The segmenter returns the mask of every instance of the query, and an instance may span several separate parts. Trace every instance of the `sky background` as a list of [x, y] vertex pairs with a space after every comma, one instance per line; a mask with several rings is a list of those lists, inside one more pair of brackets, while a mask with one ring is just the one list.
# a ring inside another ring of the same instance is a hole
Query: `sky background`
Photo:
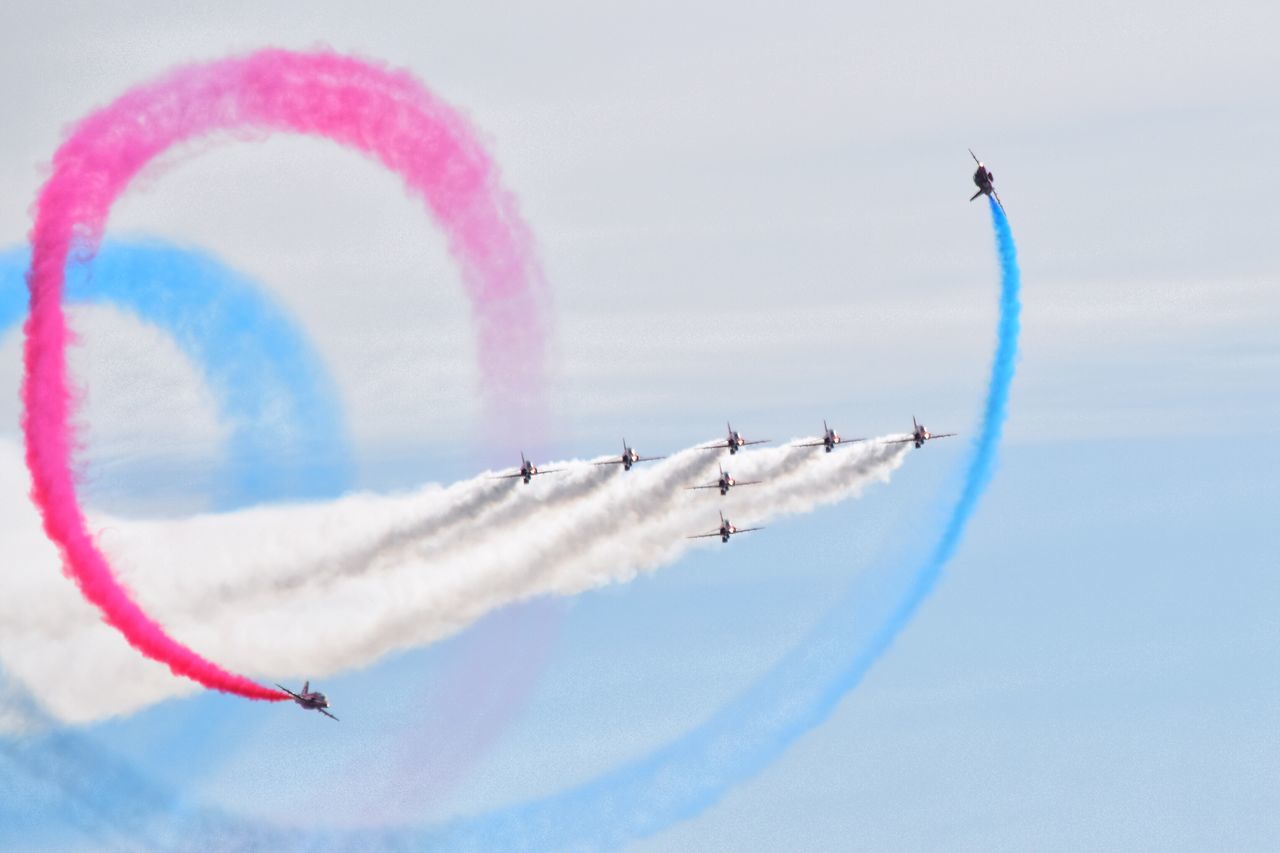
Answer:
[[[381, 492], [462, 478], [528, 449], [556, 457], [609, 453], [624, 435], [644, 453], [663, 453], [714, 436], [727, 416], [744, 432], [782, 439], [815, 432], [823, 417], [848, 435], [902, 430], [914, 413], [935, 429], [973, 431], [993, 345], [997, 272], [987, 212], [970, 204], [971, 146], [992, 168], [1019, 245], [1024, 284], [1024, 336], [1000, 472], [936, 595], [834, 715], [712, 809], [636, 844], [645, 850], [844, 849], [1275, 849], [1280, 843], [1280, 583], [1276, 579], [1280, 390], [1280, 167], [1279, 13], [1273, 4], [1172, 8], [1168, 4], [800, 5], [785, 11], [739, 4], [541, 4], [537, 7], [312, 4], [126, 5], [6, 3], [0, 14], [0, 96], [9, 116], [0, 145], [0, 246], [20, 246], [48, 160], [70, 122], [175, 64], [268, 47], [330, 46], [408, 69], [479, 127], [536, 238], [553, 296], [552, 434], [535, 444], [513, 423], [502, 446], [476, 444], [479, 403], [467, 306], [440, 233], [390, 174], [327, 142], [281, 137], [169, 154], [113, 208], [109, 235], [155, 237], [202, 250], [260, 284], [311, 338], [337, 384], [354, 449], [357, 487]], [[188, 801], [285, 824], [433, 822], [555, 792], [659, 745], [702, 721], [793, 647], [853, 580], [917, 560], [936, 535], [965, 450], [962, 438], [913, 453], [889, 485], [618, 587], [504, 610], [451, 639], [324, 682], [342, 725], [215, 695], [176, 700], [78, 732]], [[119, 515], [184, 515], [211, 505], [197, 475], [218, 459], [225, 431], [190, 362], [159, 332], [109, 308], [75, 309], [90, 506]], [[17, 442], [19, 337], [0, 338], [0, 441]], [[488, 727], [498, 734], [464, 756], [448, 745]], [[488, 701], [498, 680], [518, 685], [518, 701]]]

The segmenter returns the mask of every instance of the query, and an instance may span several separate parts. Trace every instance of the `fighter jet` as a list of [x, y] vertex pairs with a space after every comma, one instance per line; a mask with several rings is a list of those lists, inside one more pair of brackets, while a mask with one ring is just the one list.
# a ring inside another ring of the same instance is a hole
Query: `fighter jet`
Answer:
[[278, 684], [276, 686], [293, 698], [295, 702], [305, 709], [318, 711], [336, 721], [339, 719], [328, 711], [328, 702], [326, 696], [322, 693], [309, 691], [309, 681], [305, 681], [300, 695]]
[[852, 443], [866, 441], [866, 438], [849, 439], [841, 437], [834, 429], [830, 428], [824, 419], [824, 433], [822, 441], [801, 443], [793, 445], [799, 447], [810, 447], [823, 446], [828, 453], [832, 452], [836, 445], [843, 443]]
[[993, 197], [1003, 211], [1003, 205], [993, 186], [994, 175], [976, 156], [969, 148], [971, 156], [977, 164], [977, 168], [973, 176], [973, 180], [978, 189], [970, 199], [971, 201], [984, 194]]
[[718, 488], [722, 496], [726, 495], [730, 488], [737, 486], [744, 486], [748, 485], [759, 484], [764, 481], [753, 481], [739, 482], [728, 473], [720, 466], [720, 475], [717, 481], [710, 484], [686, 487], [687, 490], [706, 489], [713, 489]]
[[727, 448], [731, 455], [736, 454], [739, 449], [745, 446], [767, 443], [771, 440], [753, 440], [749, 441], [743, 438], [740, 433], [732, 429], [731, 424], [727, 423], [727, 438], [723, 441], [708, 445], [702, 446], [698, 449], [717, 450]]
[[685, 537], [690, 539], [703, 538], [720, 537], [723, 543], [727, 543], [732, 535], [736, 533], [742, 533], [765, 529], [762, 527], [738, 528], [728, 521], [721, 511], [720, 515], [721, 523], [718, 530], [713, 532]]
[[619, 464], [623, 465], [624, 471], [629, 471], [634, 463], [646, 461], [654, 461], [666, 458], [665, 456], [661, 457], [648, 457], [640, 456], [634, 449], [627, 445], [624, 437], [623, 444], [624, 450], [620, 458], [596, 462], [593, 464], [600, 465]]
[[531, 462], [527, 460], [521, 451], [521, 465], [519, 470], [515, 473], [499, 475], [491, 478], [498, 479], [510, 479], [521, 478], [525, 484], [528, 484], [533, 476], [552, 473], [559, 471], [564, 469], [555, 469], [541, 470]]
[[919, 424], [913, 415], [913, 431], [911, 437], [895, 440], [891, 440], [885, 443], [902, 443], [913, 442], [915, 448], [919, 449], [926, 441], [939, 438], [955, 436], [955, 433], [939, 434], [931, 434], [923, 425]]

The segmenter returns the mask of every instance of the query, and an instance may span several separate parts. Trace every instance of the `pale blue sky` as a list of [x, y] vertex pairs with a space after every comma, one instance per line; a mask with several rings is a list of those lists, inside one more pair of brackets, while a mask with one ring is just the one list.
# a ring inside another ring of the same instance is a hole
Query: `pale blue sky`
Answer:
[[[637, 845], [649, 850], [1276, 849], [1280, 767], [1275, 505], [1280, 388], [1280, 273], [1274, 235], [1280, 222], [1280, 71], [1273, 48], [1280, 17], [1273, 4], [969, 5], [903, 9], [838, 5], [775, 12], [732, 5], [650, 4], [624, 11], [574, 3], [513, 12], [498, 4], [452, 9], [376, 3], [371, 10], [222, 4], [200, 14], [140, 3], [124, 16], [92, 5], [7, 3], [0, 17], [0, 89], [9, 117], [0, 147], [0, 245], [20, 243], [47, 158], [70, 120], [172, 64], [270, 45], [330, 45], [407, 67], [481, 127], [537, 238], [555, 296], [557, 454], [606, 453], [624, 434], [645, 452], [664, 452], [713, 434], [722, 420], [779, 439], [813, 430], [824, 416], [849, 434], [887, 433], [917, 413], [932, 426], [972, 429], [991, 351], [997, 279], [986, 211], [967, 205], [970, 145], [993, 167], [1020, 248], [1025, 290], [1023, 351], [1000, 472], [943, 584], [899, 641], [829, 719], [714, 809]], [[428, 822], [552, 793], [688, 730], [782, 656], [855, 576], [911, 563], [936, 533], [964, 448], [940, 443], [912, 456], [889, 486], [626, 584], [544, 607], [550, 656], [529, 699], [482, 761], [444, 786], [431, 763], [476, 698], [446, 673], [477, 646], [521, 678], [530, 617], [500, 613], [458, 638], [326, 683], [342, 724], [216, 697], [170, 703], [88, 733], [192, 802], [287, 822], [410, 820]], [[111, 228], [201, 247], [262, 284], [313, 338], [340, 387], [364, 486], [380, 489], [457, 478], [509, 454], [468, 443], [477, 411], [465, 308], [440, 237], [392, 178], [320, 142], [273, 140], [176, 158], [116, 208]], [[154, 472], [157, 447], [197, 461], [217, 456], [218, 429], [191, 403], [189, 366], [152, 357], [154, 341], [119, 317], [83, 314], [89, 458], [114, 473], [94, 479], [95, 501], [118, 512], [190, 496]], [[0, 437], [16, 437], [17, 340], [0, 341]], [[425, 765], [398, 789], [383, 770], [407, 754]], [[298, 761], [323, 781], [298, 781]]]

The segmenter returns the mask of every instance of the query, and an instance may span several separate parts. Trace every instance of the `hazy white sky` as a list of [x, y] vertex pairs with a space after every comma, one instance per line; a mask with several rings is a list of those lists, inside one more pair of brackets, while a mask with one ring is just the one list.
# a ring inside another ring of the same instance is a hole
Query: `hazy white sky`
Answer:
[[[724, 421], [777, 438], [814, 430], [824, 416], [850, 434], [881, 434], [918, 415], [934, 426], [970, 427], [993, 340], [995, 264], [986, 212], [968, 203], [971, 147], [991, 165], [1021, 248], [1026, 329], [1002, 476], [948, 583], [867, 685], [782, 761], [711, 813], [650, 842], [652, 849], [1008, 849], [1275, 849], [1279, 762], [1273, 609], [1280, 592], [1263, 570], [1274, 551], [1273, 441], [1280, 423], [1280, 167], [1280, 71], [1276, 4], [767, 4], [362, 4], [52, 4], [8, 1], [0, 11], [0, 247], [22, 242], [46, 162], [72, 120], [174, 64], [263, 47], [328, 45], [409, 69], [480, 127], [536, 236], [554, 295], [556, 452], [604, 453], [623, 435], [650, 453], [703, 439]], [[476, 450], [469, 438], [478, 413], [465, 302], [437, 229], [388, 174], [325, 142], [277, 138], [174, 154], [116, 206], [109, 233], [154, 235], [203, 249], [260, 282], [309, 332], [339, 384], [366, 486], [451, 478], [520, 447]], [[855, 564], [908, 554], [959, 450], [932, 450], [909, 463], [890, 500], [803, 521], [757, 550], [690, 559], [649, 583], [587, 597], [572, 609], [553, 665], [518, 726], [477, 771], [423, 816], [466, 812], [584, 778], [605, 755], [638, 753], [701, 719], [795, 641]], [[123, 463], [102, 502], [125, 506], [129, 467], [214, 455], [224, 433], [177, 351], [134, 322], [102, 309], [78, 311], [90, 457]], [[290, 818], [315, 804], [278, 784], [262, 756], [329, 745], [290, 717], [257, 733], [194, 787], [216, 801]], [[352, 679], [376, 690], [436, 674], [449, 653], [434, 651]], [[0, 340], [0, 435], [16, 436], [18, 340]], [[145, 764], [144, 728], [187, 712], [171, 710], [103, 735]], [[366, 732], [341, 749], [342, 758], [392, 748]], [[336, 758], [322, 767], [373, 784]], [[769, 585], [787, 565], [807, 580]]]
[[[1110, 436], [1207, 428], [1199, 411], [1160, 386], [1164, 356], [1200, 361], [1213, 340], [1232, 342], [1232, 380], [1246, 386], [1275, 365], [1256, 355], [1279, 314], [1271, 241], [1280, 182], [1269, 156], [1280, 128], [1269, 34], [1278, 14], [1268, 5], [1172, 11], [1160, 5], [883, 9], [647, 6], [627, 11], [568, 4], [514, 11], [478, 3], [463, 9], [387, 5], [356, 16], [341, 6], [295, 9], [219, 5], [197, 15], [157, 3], [124, 15], [97, 7], [8, 4], [1, 69], [11, 116], [0, 162], [0, 233], [20, 242], [45, 161], [70, 120], [172, 64], [265, 45], [332, 45], [407, 67], [468, 114], [485, 133], [538, 238], [555, 296], [562, 449], [626, 435], [666, 443], [683, 440], [659, 413], [678, 410], [711, 426], [739, 411], [769, 433], [828, 415], [860, 430], [886, 430], [914, 411], [944, 420], [968, 411], [988, 341], [990, 255], [984, 218], [966, 205], [969, 145], [991, 161], [1017, 227], [1029, 279], [1027, 357], [1051, 368], [1027, 376], [1014, 441], [1036, 434]], [[311, 332], [341, 384], [362, 453], [403, 453], [423, 439], [448, 446], [477, 414], [465, 305], [438, 233], [390, 175], [329, 143], [283, 138], [173, 156], [115, 208], [112, 232], [153, 234], [205, 248], [263, 283]], [[132, 377], [95, 369], [90, 401], [94, 434], [138, 428], [139, 406], [113, 406]], [[1143, 381], [1081, 387], [1080, 356]], [[117, 346], [108, 321], [82, 323], [100, 354]], [[159, 399], [146, 410], [186, 435], [182, 412]], [[15, 341], [7, 342], [0, 380], [16, 388]], [[1261, 414], [1241, 399], [1226, 421]]]

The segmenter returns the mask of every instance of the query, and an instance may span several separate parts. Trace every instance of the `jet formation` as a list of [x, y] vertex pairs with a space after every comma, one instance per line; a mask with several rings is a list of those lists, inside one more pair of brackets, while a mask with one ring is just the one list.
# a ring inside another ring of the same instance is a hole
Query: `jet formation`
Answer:
[[[742, 447], [767, 443], [769, 439], [747, 440], [728, 423], [726, 438], [711, 444], [697, 446], [699, 450], [727, 450], [734, 456]], [[795, 447], [822, 447], [828, 454], [841, 445], [867, 441], [867, 438], [848, 439], [843, 437], [824, 420], [822, 437], [818, 440], [801, 442], [791, 445]], [[722, 497], [735, 487], [764, 484], [764, 481], [739, 481], [720, 465], [717, 479], [711, 482], [685, 486], [686, 490], [717, 489]], [[642, 456], [623, 439], [623, 453], [619, 457], [594, 461], [595, 465], [622, 465], [624, 471], [630, 471], [634, 464], [666, 458]], [[912, 432], [903, 438], [889, 439], [884, 443], [912, 443], [918, 450], [929, 440], [953, 436], [957, 433], [932, 434], [913, 416]], [[520, 467], [512, 472], [496, 475], [493, 479], [520, 479], [527, 484], [534, 476], [562, 471], [566, 469], [540, 469], [525, 457], [522, 451]], [[721, 525], [715, 532], [690, 536], [686, 538], [707, 538], [719, 536], [725, 544], [734, 533], [756, 530], [763, 528], [736, 528], [721, 515]]]
[[[315, 710], [335, 720], [339, 719], [328, 711], [328, 701], [323, 693], [309, 691], [309, 681], [304, 683], [301, 693], [295, 693], [279, 684], [275, 685], [304, 709]], [[983, 195], [991, 196], [1003, 211], [1003, 205], [994, 188], [994, 175], [970, 148], [969, 153], [977, 165], [972, 179], [978, 190], [971, 196], [970, 202]], [[728, 450], [731, 456], [747, 446], [769, 443], [770, 439], [747, 439], [728, 422], [726, 438], [713, 443], [699, 446], [700, 450]], [[832, 453], [839, 445], [868, 441], [866, 438], [845, 439], [824, 420], [822, 439], [791, 445], [797, 447], [823, 447], [825, 453]], [[622, 441], [623, 451], [619, 457], [595, 461], [594, 465], [621, 465], [624, 471], [630, 471], [634, 464], [662, 459], [666, 456], [642, 456], [624, 440]], [[912, 432], [907, 437], [885, 440], [889, 444], [910, 443], [918, 450], [928, 441], [957, 435], [957, 433], [933, 434], [913, 416]], [[492, 479], [518, 479], [528, 485], [534, 476], [555, 473], [566, 469], [540, 469], [520, 452], [520, 468], [496, 476]], [[710, 532], [691, 535], [686, 539], [718, 538], [726, 544], [734, 534], [763, 530], [762, 526], [739, 528], [726, 518], [721, 510], [719, 528]], [[763, 481], [738, 481], [720, 466], [720, 474], [715, 482], [684, 487], [689, 490], [716, 489], [725, 497], [733, 487], [762, 484]]]

